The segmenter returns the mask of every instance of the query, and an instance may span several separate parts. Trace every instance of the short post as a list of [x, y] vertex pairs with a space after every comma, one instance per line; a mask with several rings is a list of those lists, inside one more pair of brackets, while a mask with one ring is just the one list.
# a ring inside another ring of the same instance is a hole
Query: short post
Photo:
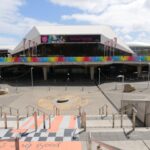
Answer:
[[49, 130], [51, 127], [51, 116], [49, 114], [48, 118], [49, 116]]
[[0, 108], [0, 115], [2, 118], [3, 109], [1, 105]]
[[19, 138], [17, 136], [15, 139], [15, 150], [19, 150]]
[[55, 113], [57, 117], [58, 114], [58, 108], [56, 106], [56, 112]]
[[12, 115], [12, 110], [10, 106], [9, 112], [10, 110], [10, 115]]
[[125, 114], [127, 114], [127, 106], [125, 106]]
[[38, 115], [39, 117], [40, 113], [39, 108], [38, 110], [37, 108]]
[[57, 107], [58, 111], [58, 115], [60, 115], [60, 109], [58, 108]]
[[53, 109], [53, 114], [55, 117], [56, 113], [56, 106], [54, 104]]
[[133, 109], [133, 119], [132, 117], [133, 125], [133, 130], [135, 130], [136, 118], [136, 113]]
[[89, 131], [88, 138], [88, 150], [92, 150], [92, 142], [91, 137], [91, 133]]
[[115, 124], [115, 114], [113, 114], [112, 118], [113, 116], [112, 128], [114, 128]]
[[82, 87], [82, 93], [84, 91], [84, 87]]
[[34, 112], [34, 118], [35, 126], [35, 130], [37, 130], [37, 112]]
[[120, 126], [122, 129], [123, 125], [123, 113], [121, 111], [121, 124]]
[[79, 111], [79, 116], [81, 116], [81, 107], [80, 105], [78, 109]]
[[45, 113], [43, 113], [43, 129], [47, 128], [46, 127], [45, 122]]
[[4, 113], [4, 128], [7, 129], [7, 115], [8, 114]]
[[82, 112], [81, 117], [81, 128], [84, 128], [84, 112]]
[[106, 117], [108, 114], [108, 105], [106, 105]]
[[104, 107], [102, 107], [102, 115], [104, 115]]
[[101, 109], [99, 107], [99, 115], [101, 115]]
[[29, 115], [29, 111], [28, 107], [26, 107], [27, 111], [27, 118]]
[[86, 112], [83, 112], [83, 125], [85, 132], [86, 130]]
[[19, 129], [19, 110], [17, 110], [17, 129]]

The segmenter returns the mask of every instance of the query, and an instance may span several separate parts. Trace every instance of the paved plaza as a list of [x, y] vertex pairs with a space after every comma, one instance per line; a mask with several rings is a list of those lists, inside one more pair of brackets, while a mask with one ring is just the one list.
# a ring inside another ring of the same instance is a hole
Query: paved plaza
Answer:
[[[1, 85], [1, 87], [7, 87], [9, 90], [8, 94], [0, 96], [0, 104], [2, 104], [16, 108], [19, 108], [22, 112], [19, 113], [25, 113], [23, 111], [27, 110], [24, 108], [29, 105], [37, 106], [41, 109], [50, 113], [53, 114], [53, 106], [56, 105], [59, 109], [60, 107], [61, 114], [74, 115], [78, 115], [78, 108], [82, 106], [82, 110], [86, 111], [87, 114], [92, 115], [98, 115], [99, 111], [99, 107], [100, 108], [105, 104], [109, 105], [108, 106], [108, 112], [111, 114], [116, 112], [116, 110], [100, 91], [95, 84], [91, 83], [88, 85], [82, 86], [78, 85], [74, 86], [68, 85], [67, 87], [65, 86], [33, 86], [35, 87], [27, 86], [28, 87], [22, 86], [16, 87], [8, 85], [9, 84]], [[65, 104], [59, 104], [55, 102], [59, 99], [70, 99], [68, 100], [70, 101]]]

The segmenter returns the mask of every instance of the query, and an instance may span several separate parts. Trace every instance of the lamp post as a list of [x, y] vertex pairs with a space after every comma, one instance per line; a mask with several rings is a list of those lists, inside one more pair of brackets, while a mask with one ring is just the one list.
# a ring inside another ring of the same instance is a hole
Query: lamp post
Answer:
[[[121, 78], [122, 78], [122, 85], [124, 89], [124, 75], [119, 75], [116, 77]], [[123, 90], [122, 92], [122, 96], [121, 100], [123, 100]]]
[[69, 82], [70, 78], [70, 73], [68, 71], [67, 76], [67, 82]]
[[[2, 81], [3, 78], [2, 77], [0, 73], [0, 80]], [[0, 88], [1, 90], [1, 85]]]
[[149, 88], [150, 82], [150, 63], [148, 63], [148, 84], [147, 88]]
[[31, 67], [31, 85], [33, 88], [33, 69], [35, 68]]
[[99, 68], [98, 67], [99, 76], [98, 81], [98, 85], [100, 85], [100, 73], [101, 69]]
[[70, 73], [68, 71], [67, 76], [67, 82], [65, 90], [67, 90], [69, 79], [70, 81]]

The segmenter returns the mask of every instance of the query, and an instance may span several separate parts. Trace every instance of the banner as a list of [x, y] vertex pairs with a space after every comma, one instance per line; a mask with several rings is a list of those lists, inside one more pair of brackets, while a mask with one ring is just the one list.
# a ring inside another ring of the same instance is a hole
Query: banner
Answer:
[[41, 37], [41, 43], [45, 44], [58, 43], [99, 43], [101, 40], [101, 36], [99, 35], [44, 35], [42, 36]]

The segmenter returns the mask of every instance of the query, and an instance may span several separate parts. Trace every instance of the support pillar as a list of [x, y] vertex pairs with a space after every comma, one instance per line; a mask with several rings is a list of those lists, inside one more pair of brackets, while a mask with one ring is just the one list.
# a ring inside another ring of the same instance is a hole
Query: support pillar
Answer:
[[91, 80], [94, 80], [94, 67], [90, 67], [90, 76]]
[[47, 79], [48, 70], [47, 67], [43, 67], [43, 75], [45, 82]]
[[140, 77], [142, 72], [142, 67], [143, 66], [139, 65], [137, 67], [137, 76]]

